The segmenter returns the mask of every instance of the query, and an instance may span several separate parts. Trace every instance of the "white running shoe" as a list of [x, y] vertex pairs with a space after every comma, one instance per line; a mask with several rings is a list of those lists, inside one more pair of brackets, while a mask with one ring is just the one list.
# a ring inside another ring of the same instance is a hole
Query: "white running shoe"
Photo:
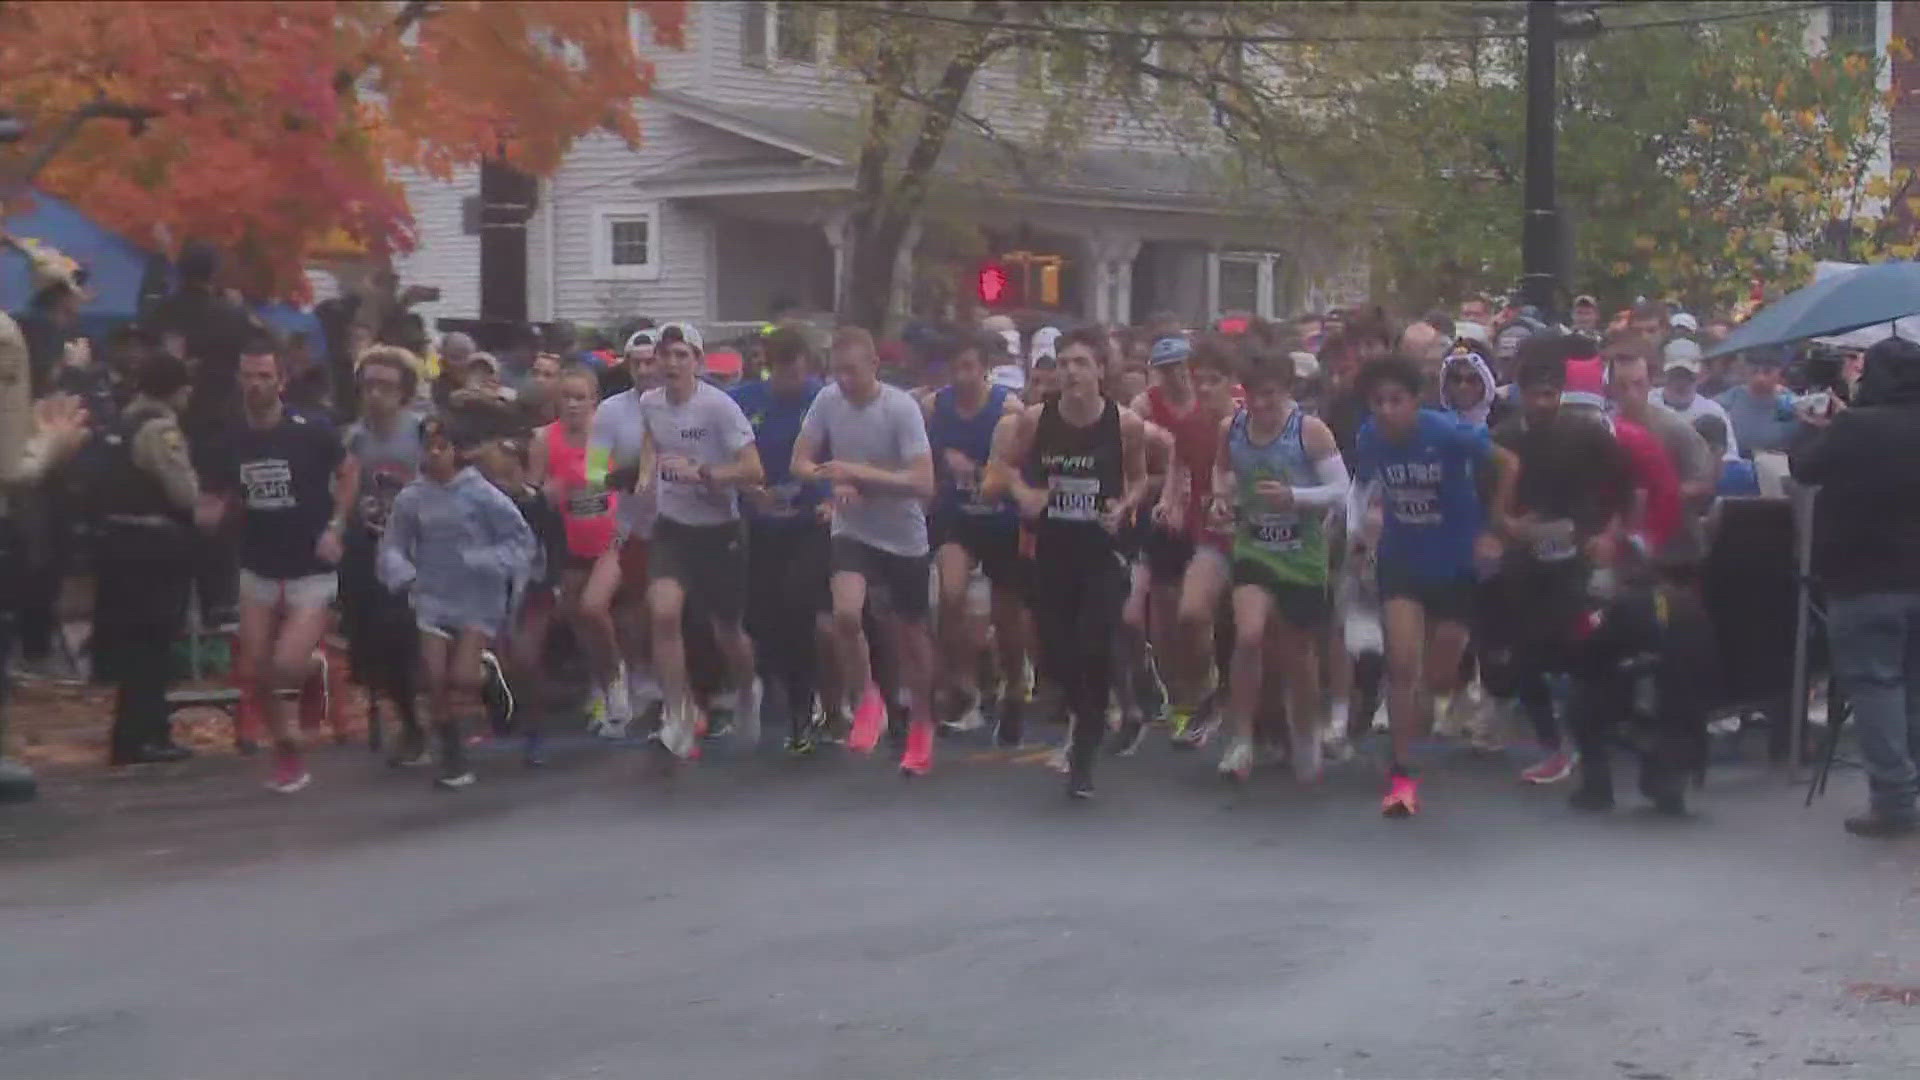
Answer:
[[1218, 770], [1221, 775], [1243, 781], [1249, 778], [1254, 764], [1254, 748], [1251, 739], [1237, 736], [1230, 740], [1218, 764]]
[[1070, 771], [1070, 756], [1068, 744], [1064, 742], [1054, 748], [1046, 760], [1046, 767], [1058, 773], [1065, 774]]
[[738, 695], [738, 704], [734, 716], [734, 738], [738, 744], [749, 750], [758, 746], [761, 738], [761, 713], [764, 700], [764, 687], [761, 679], [756, 676], [745, 690]]
[[604, 689], [606, 704], [606, 718], [603, 724], [603, 732], [610, 738], [620, 738], [626, 735], [634, 715], [625, 681], [614, 679]]
[[697, 748], [697, 719], [695, 706], [689, 701], [684, 700], [676, 707], [669, 707], [663, 716], [658, 738], [664, 747], [675, 756], [682, 759], [688, 758]]
[[630, 705], [635, 716], [644, 716], [664, 699], [664, 692], [653, 672], [642, 669], [629, 669], [623, 665], [617, 681], [627, 688]]

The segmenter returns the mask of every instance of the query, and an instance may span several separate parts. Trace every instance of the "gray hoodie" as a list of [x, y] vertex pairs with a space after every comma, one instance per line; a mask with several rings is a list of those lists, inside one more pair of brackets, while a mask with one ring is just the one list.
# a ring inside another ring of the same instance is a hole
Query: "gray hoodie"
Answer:
[[527, 582], [537, 550], [535, 536], [511, 500], [476, 470], [468, 466], [443, 484], [422, 475], [410, 482], [396, 497], [379, 551], [378, 571], [381, 582], [394, 591], [411, 588], [412, 603], [419, 623], [453, 630], [478, 629], [497, 639], [506, 628], [510, 601]]

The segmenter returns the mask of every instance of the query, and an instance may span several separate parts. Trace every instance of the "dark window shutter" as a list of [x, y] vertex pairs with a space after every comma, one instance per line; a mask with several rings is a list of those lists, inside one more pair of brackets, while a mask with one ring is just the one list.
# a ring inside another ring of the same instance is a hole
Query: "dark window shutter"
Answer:
[[463, 197], [461, 204], [461, 227], [463, 235], [472, 236], [479, 235], [481, 230], [481, 198], [477, 195]]
[[748, 0], [740, 4], [742, 22], [740, 30], [741, 60], [747, 66], [765, 68], [768, 62], [769, 46], [766, 33], [768, 8], [764, 0]]

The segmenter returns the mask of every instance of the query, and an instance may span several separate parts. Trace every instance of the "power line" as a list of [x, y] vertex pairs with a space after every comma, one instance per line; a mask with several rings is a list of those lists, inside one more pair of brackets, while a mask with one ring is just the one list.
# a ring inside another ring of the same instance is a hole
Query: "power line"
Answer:
[[[1071, 36], [1096, 39], [1203, 44], [1330, 44], [1359, 43], [1434, 43], [1524, 39], [1525, 30], [1419, 34], [1317, 35], [1201, 33], [1170, 29], [1144, 29], [1104, 28], [1009, 21], [853, 3], [842, 0], [826, 0], [815, 7], [854, 11], [885, 19], [922, 22], [1023, 34]], [[1822, 3], [1804, 2], [1709, 14], [1597, 26], [1597, 32], [1606, 33], [1700, 25], [1752, 18], [1773, 18], [1826, 6]]]

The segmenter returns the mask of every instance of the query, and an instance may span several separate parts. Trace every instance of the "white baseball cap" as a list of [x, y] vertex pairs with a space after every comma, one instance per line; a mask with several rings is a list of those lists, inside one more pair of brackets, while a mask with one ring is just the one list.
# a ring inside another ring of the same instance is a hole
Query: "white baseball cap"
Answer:
[[674, 321], [664, 324], [658, 328], [661, 336], [670, 330], [677, 331], [680, 337], [698, 353], [704, 353], [704, 345], [702, 336], [696, 328], [690, 323]]
[[1684, 312], [1674, 313], [1670, 318], [1670, 328], [1677, 330], [1683, 330], [1690, 333], [1698, 332], [1698, 322], [1692, 314]]
[[1664, 370], [1683, 370], [1697, 375], [1701, 370], [1702, 349], [1699, 344], [1688, 339], [1680, 338], [1668, 342], [1663, 349]]
[[627, 340], [623, 348], [623, 352], [631, 351], [637, 347], [644, 345], [649, 347], [656, 346], [658, 338], [658, 329], [646, 328], [634, 332]]

